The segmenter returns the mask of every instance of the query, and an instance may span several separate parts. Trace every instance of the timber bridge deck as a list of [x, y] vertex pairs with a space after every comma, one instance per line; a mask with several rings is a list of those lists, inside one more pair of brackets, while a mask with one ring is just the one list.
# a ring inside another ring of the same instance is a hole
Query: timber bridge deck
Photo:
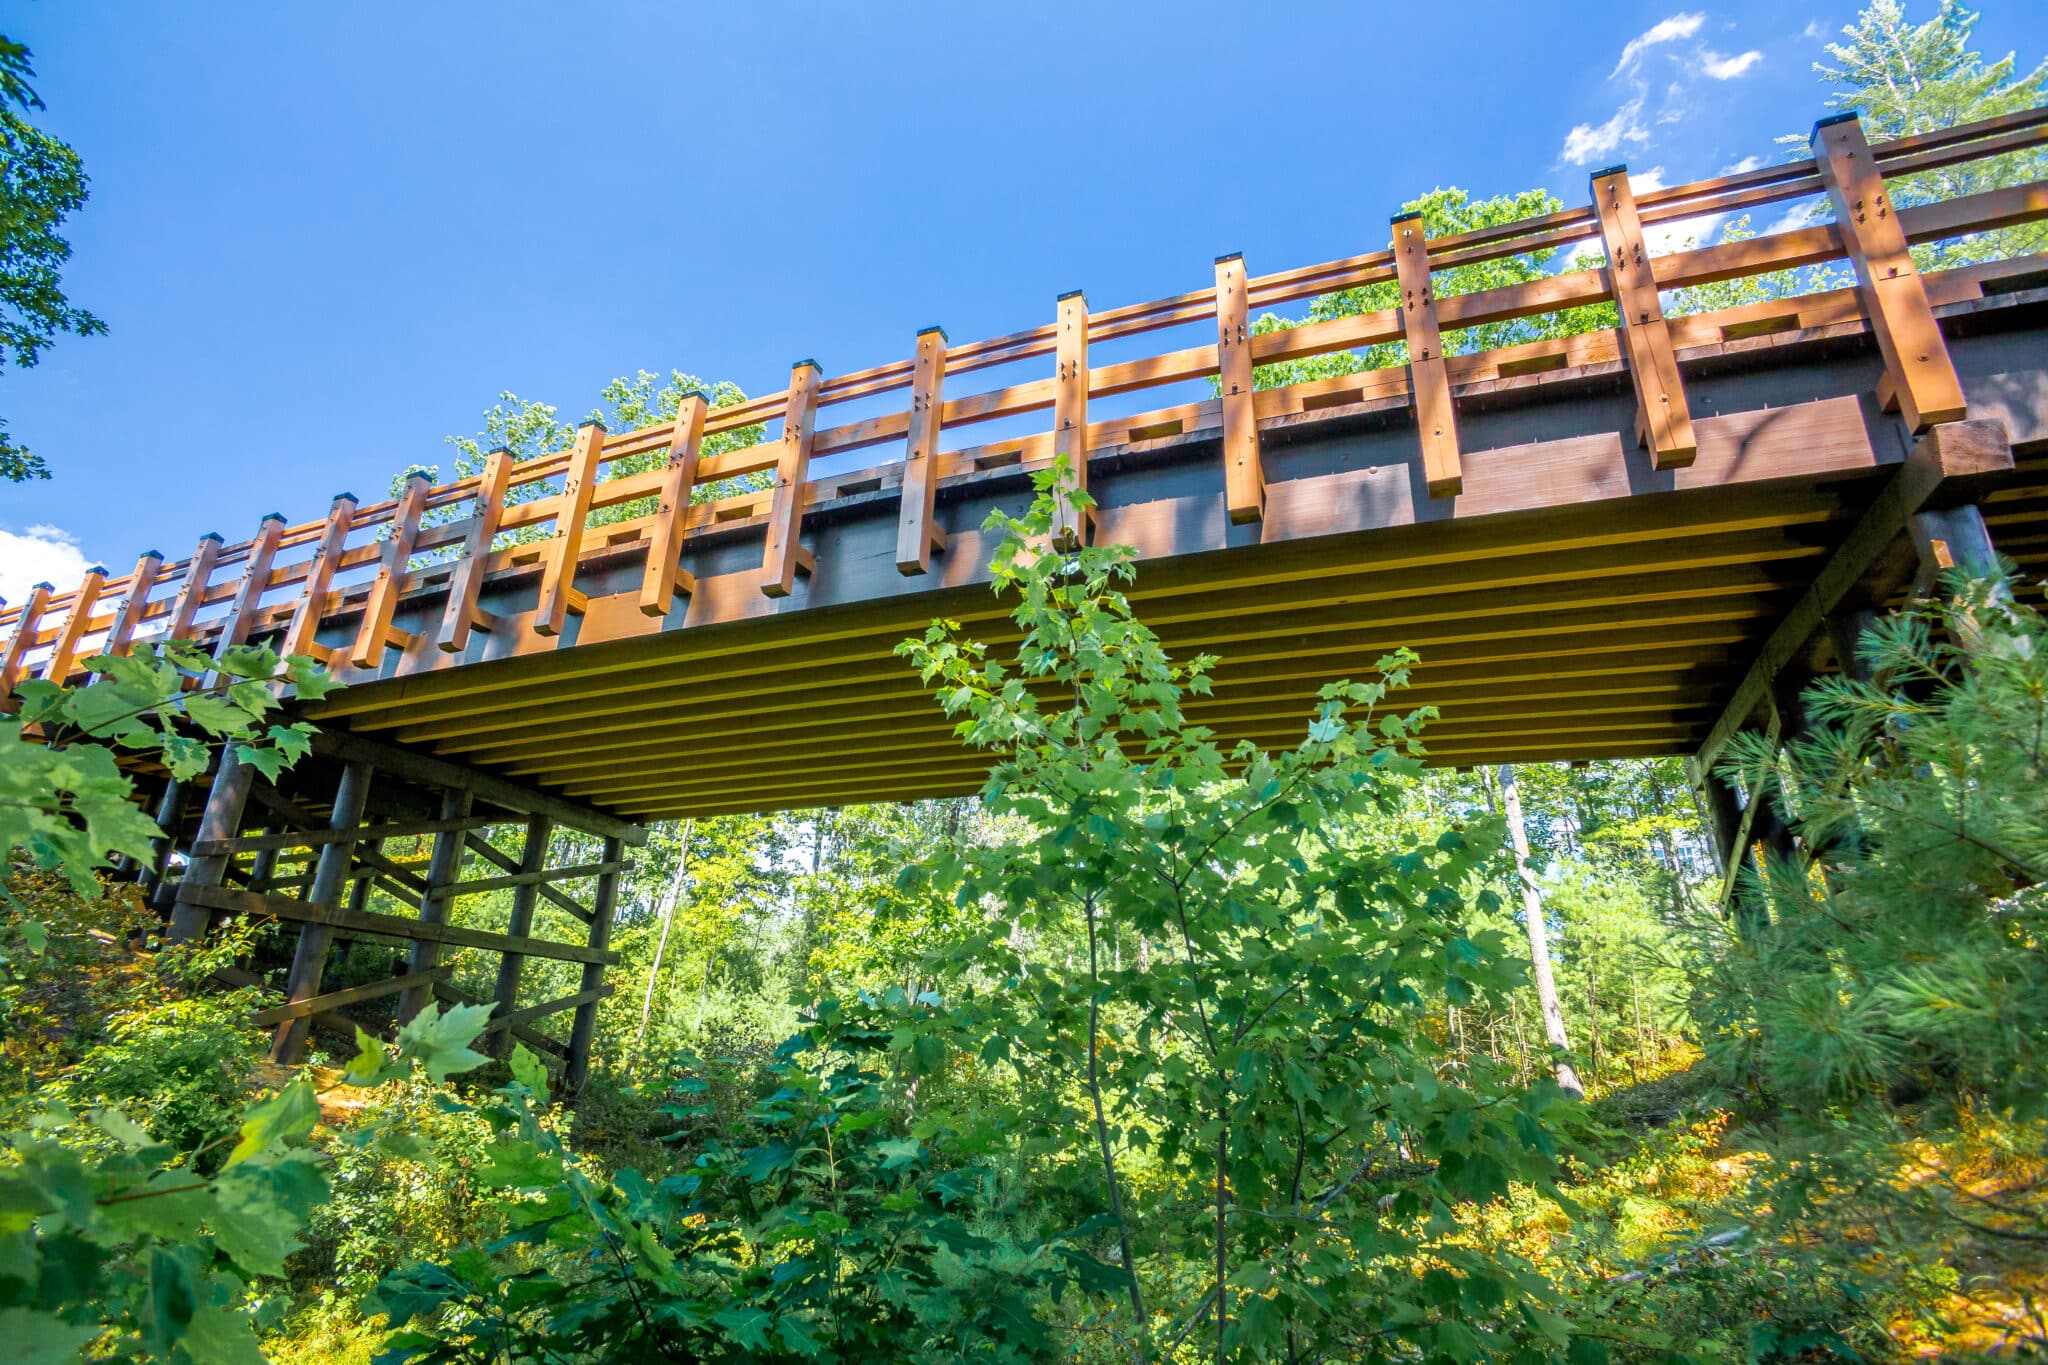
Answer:
[[[177, 563], [156, 556], [0, 612], [0, 697], [23, 676], [74, 677], [91, 656], [170, 636], [223, 645], [258, 639], [325, 658], [347, 689], [305, 709], [325, 731], [318, 751], [274, 791], [240, 766], [159, 790], [166, 853], [143, 873], [185, 934], [222, 912], [269, 913], [304, 924], [279, 1022], [279, 1055], [296, 1056], [307, 1024], [379, 995], [400, 995], [402, 1015], [447, 986], [440, 945], [502, 952], [497, 1026], [584, 1067], [623, 851], [650, 819], [971, 792], [984, 772], [892, 648], [938, 615], [1004, 640], [1008, 606], [987, 591], [987, 512], [1024, 506], [1032, 473], [1060, 461], [1098, 504], [1089, 536], [1137, 547], [1139, 611], [1176, 648], [1220, 653], [1215, 695], [1189, 710], [1227, 738], [1292, 744], [1317, 686], [1406, 643], [1422, 653], [1411, 698], [1441, 708], [1427, 744], [1439, 764], [1690, 754], [1726, 855], [1771, 831], [1705, 768], [1736, 729], [1781, 724], [1780, 697], [1831, 660], [1856, 619], [1941, 563], [2001, 552], [2030, 574], [2048, 567], [2048, 254], [1919, 273], [1908, 248], [2048, 219], [2048, 180], [1923, 201], [1911, 177], [1999, 157], [2041, 167], [2048, 109], [1871, 146], [1853, 116], [1816, 125], [1811, 159], [1635, 194], [1624, 167], [1593, 174], [1589, 204], [1536, 219], [1425, 241], [1417, 218], [1395, 218], [1390, 249], [1256, 277], [1234, 256], [1189, 294], [1100, 311], [1067, 294], [1044, 326], [968, 345], [926, 329], [908, 359], [833, 378], [801, 361], [785, 390], [717, 409], [690, 397], [674, 422], [622, 434], [584, 425], [570, 449], [523, 462], [495, 451], [475, 476], [436, 486], [419, 474], [387, 502], [338, 497], [324, 517], [293, 525], [276, 516], [235, 546], [211, 536]], [[1667, 307], [1674, 291], [1833, 263], [1853, 268], [1853, 285], [1697, 313]], [[374, 987], [322, 992], [320, 967], [335, 931], [409, 941], [409, 971]], [[1434, 292], [1434, 270], [1584, 248], [1606, 263], [1452, 297]], [[1459, 330], [1611, 302], [1619, 326], [1474, 352], [1455, 344]], [[1818, 207], [1807, 227], [1653, 255], [1672, 225], [1804, 203]], [[1394, 287], [1395, 306], [1276, 331], [1253, 329], [1257, 311], [1373, 284]], [[1256, 367], [1401, 342], [1407, 363], [1260, 389]], [[518, 1006], [519, 963], [533, 954], [584, 964], [574, 996]], [[447, 907], [474, 888], [514, 890], [508, 930], [457, 928]], [[603, 841], [595, 861], [548, 869], [548, 830], [563, 823]], [[580, 944], [530, 935], [541, 901], [589, 926]], [[433, 837], [423, 875], [379, 854], [383, 839]], [[506, 820], [526, 823], [528, 856], [509, 857], [477, 833]], [[575, 1008], [568, 1042], [534, 1031], [540, 1016]], [[707, 435], [757, 431], [757, 444], [705, 454]], [[413, 918], [366, 909], [370, 887], [419, 911]], [[560, 889], [578, 878], [595, 887], [587, 904]]]

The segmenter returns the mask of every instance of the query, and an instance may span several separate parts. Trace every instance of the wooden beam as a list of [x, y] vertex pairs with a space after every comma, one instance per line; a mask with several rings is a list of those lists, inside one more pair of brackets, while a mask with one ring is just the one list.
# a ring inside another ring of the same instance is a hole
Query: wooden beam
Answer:
[[0, 653], [0, 702], [6, 702], [11, 695], [13, 687], [25, 670], [26, 656], [36, 637], [41, 619], [54, 592], [54, 586], [47, 581], [34, 584], [17, 617], [13, 634], [9, 638], [4, 653]]
[[[505, 871], [516, 874], [525, 870], [522, 861], [508, 856], [484, 839], [472, 834], [465, 837], [468, 847], [480, 857]], [[591, 911], [578, 903], [556, 888], [543, 882], [537, 885], [537, 889], [540, 896], [584, 923], [590, 922]]]
[[1083, 292], [1078, 290], [1057, 297], [1053, 458], [1062, 475], [1055, 489], [1055, 513], [1051, 536], [1055, 545], [1088, 544], [1093, 509], [1083, 510], [1071, 495], [1088, 491], [1089, 308]]
[[191, 634], [214, 567], [222, 548], [222, 538], [218, 532], [208, 532], [200, 537], [192, 557], [184, 569], [184, 576], [174, 600], [162, 638], [166, 640], [183, 640]]
[[[607, 959], [616, 960], [616, 954], [606, 953], [618, 894], [619, 873], [610, 871], [598, 879], [587, 946], [598, 958], [586, 962], [582, 973], [579, 993], [586, 1001], [577, 1007], [572, 1026], [569, 1048], [569, 1064], [564, 1083], [572, 1095], [579, 1095], [588, 1077], [591, 1051], [596, 1029], [598, 1003], [602, 996], [604, 966]], [[607, 838], [602, 847], [601, 860], [609, 865], [622, 863], [622, 846], [617, 839]]]
[[1910, 525], [1915, 514], [1928, 504], [1965, 498], [1977, 484], [2013, 469], [2013, 454], [2003, 423], [1996, 421], [1966, 421], [1937, 426], [1926, 433], [1842, 542], [1806, 591], [1787, 609], [1689, 766], [1695, 783], [1708, 773], [1728, 740], [1748, 722], [1770, 695], [1779, 672], [1802, 655], [1810, 638]]
[[648, 546], [638, 601], [639, 610], [649, 617], [664, 618], [671, 612], [675, 592], [694, 593], [695, 579], [679, 566], [685, 540], [685, 522], [692, 500], [699, 463], [701, 443], [709, 406], [708, 396], [699, 390], [682, 396], [675, 419], [653, 523], [648, 531]]
[[410, 646], [412, 635], [392, 628], [395, 609], [409, 575], [409, 565], [431, 481], [425, 470], [417, 468], [407, 471], [382, 552], [379, 571], [373, 580], [349, 659], [357, 669], [374, 669], [380, 665], [388, 645]]
[[268, 916], [300, 923], [316, 923], [360, 935], [402, 941], [429, 938], [441, 944], [503, 952], [509, 951], [581, 963], [617, 963], [618, 954], [581, 945], [534, 939], [519, 939], [508, 935], [447, 924], [424, 924], [411, 917], [319, 906], [297, 899], [215, 887], [181, 887], [180, 901], [210, 910], [254, 916]]
[[1420, 213], [1406, 213], [1392, 218], [1396, 272], [1401, 294], [1400, 313], [1409, 354], [1409, 377], [1420, 443], [1425, 484], [1431, 498], [1456, 497], [1462, 490], [1462, 472], [1455, 412], [1444, 363], [1424, 225]]
[[1886, 384], [1880, 391], [1887, 408], [1895, 408], [1913, 431], [1965, 418], [1967, 406], [1943, 336], [1882, 177], [1857, 115], [1849, 113], [1818, 121], [1810, 138], [1815, 162], [1832, 201], [1840, 240], [1855, 270], [1864, 308], [1886, 364]]
[[494, 540], [498, 532], [513, 461], [510, 451], [502, 447], [487, 453], [474, 495], [470, 525], [449, 584], [449, 591], [436, 637], [437, 648], [446, 653], [461, 653], [466, 649], [472, 629], [490, 632], [497, 623], [496, 618], [479, 607], [479, 600]]
[[[333, 926], [316, 919], [303, 924], [286, 981], [287, 1003], [295, 1004], [318, 997], [326, 958], [333, 939]], [[306, 903], [312, 910], [341, 912], [342, 896], [348, 888], [353, 849], [350, 842], [338, 841], [322, 847]], [[355, 762], [344, 765], [339, 779], [329, 824], [332, 830], [343, 832], [359, 828], [374, 770], [367, 763]], [[273, 1036], [271, 1060], [288, 1066], [301, 1061], [312, 1011], [280, 1021]], [[192, 888], [181, 888], [181, 909], [186, 892]]]
[[614, 994], [614, 987], [606, 985], [594, 989], [519, 1008], [494, 1017], [484, 1026], [483, 1035], [490, 1036], [501, 1033], [511, 1034], [539, 1019], [565, 1010], [593, 1004]]
[[42, 671], [42, 678], [62, 686], [76, 663], [80, 644], [91, 622], [92, 615], [105, 584], [107, 570], [102, 566], [94, 565], [87, 569], [78, 588], [74, 591], [72, 604], [52, 646], [51, 653]]
[[440, 966], [423, 973], [403, 975], [340, 990], [258, 1011], [250, 1020], [252, 1026], [260, 1028], [272, 1027], [292, 1020], [329, 1012], [351, 1005], [424, 986], [430, 987], [433, 982], [445, 979], [453, 967]]
[[[450, 827], [436, 833], [419, 907], [420, 924], [434, 927], [446, 922], [452, 905], [450, 890], [460, 878], [464, 847], [460, 823], [469, 818], [473, 795], [465, 790], [445, 789], [441, 797], [440, 822]], [[416, 976], [430, 972], [439, 962], [440, 941], [422, 936], [411, 943], [408, 956], [408, 971]], [[429, 987], [424, 982], [408, 989], [401, 998], [397, 1016], [403, 1024], [423, 1009], [429, 998]]]
[[[256, 772], [251, 765], [239, 759], [236, 745], [222, 749], [196, 834], [197, 843], [218, 843], [232, 838], [238, 830]], [[232, 860], [229, 855], [207, 855], [190, 858], [178, 888], [178, 899], [172, 911], [167, 933], [172, 942], [196, 942], [208, 927], [211, 917], [202, 902], [186, 900], [187, 893], [204, 892], [222, 883]]]
[[[516, 880], [507, 931], [514, 936], [530, 936], [533, 916], [552, 840], [553, 826], [547, 815], [529, 817], [525, 833], [519, 872], [512, 875]], [[496, 1018], [507, 1018], [507, 1030], [513, 1021], [509, 1018], [515, 1012], [524, 961], [523, 954], [507, 953], [501, 957], [494, 990]], [[510, 1049], [501, 1047], [496, 1051], [503, 1052]]]
[[329, 829], [304, 829], [288, 832], [238, 836], [227, 840], [195, 844], [191, 851], [193, 855], [230, 854], [265, 849], [312, 848], [339, 841], [378, 840], [424, 836], [451, 830], [474, 830], [503, 822], [493, 815], [465, 816], [456, 821], [440, 820], [406, 821], [367, 826], [358, 831], [340, 831]]
[[238, 647], [246, 641], [255, 614], [269, 583], [271, 566], [279, 540], [287, 524], [281, 513], [269, 513], [262, 520], [257, 534], [250, 544], [242, 579], [229, 610], [220, 621], [214, 640], [214, 658], [216, 663], [230, 650]]
[[[566, 1063], [568, 1049], [564, 1044], [523, 1024], [512, 1024], [508, 1031], [517, 1039], [530, 1045], [540, 1060], [551, 1069], [560, 1070]], [[433, 987], [436, 997], [449, 1003], [472, 1006], [486, 1003], [442, 981]], [[485, 1033], [491, 1032], [491, 1025], [486, 1023]]]
[[500, 877], [469, 880], [458, 883], [450, 889], [449, 894], [456, 897], [484, 894], [500, 890], [513, 889], [544, 883], [584, 879], [626, 869], [630, 865], [622, 862], [617, 864], [607, 863], [582, 864], [559, 868], [523, 869], [519, 872]]
[[358, 505], [353, 493], [342, 492], [332, 499], [326, 525], [309, 561], [304, 587], [280, 644], [281, 654], [331, 659], [333, 651], [321, 648], [316, 642], [318, 628], [326, 610], [330, 584], [344, 551]]
[[1637, 442], [1652, 451], [1652, 463], [1658, 470], [1684, 467], [1694, 462], [1698, 449], [1683, 384], [1626, 167], [1618, 165], [1591, 174], [1591, 194], [1608, 260], [1607, 270], [1619, 317], [1621, 336], [1638, 401]]
[[543, 552], [542, 582], [533, 627], [540, 636], [556, 637], [565, 628], [568, 614], [583, 614], [586, 598], [573, 586], [607, 431], [596, 420], [588, 420], [578, 427], [561, 493], [557, 497], [553, 534]]
[[138, 559], [122, 601], [116, 611], [101, 650], [104, 655], [125, 655], [132, 646], [135, 631], [148, 609], [148, 599], [162, 569], [162, 557], [156, 550], [146, 550]]
[[1232, 523], [1257, 522], [1264, 514], [1265, 482], [1253, 401], [1254, 384], [1247, 271], [1240, 253], [1216, 258], [1215, 267], [1216, 318], [1218, 334], [1219, 387], [1222, 409], [1226, 505]]
[[897, 569], [907, 577], [928, 573], [932, 554], [943, 549], [947, 538], [934, 521], [946, 358], [948, 339], [943, 329], [932, 325], [917, 332], [896, 552]]
[[483, 803], [520, 814], [547, 814], [558, 822], [602, 837], [614, 837], [635, 847], [646, 844], [646, 828], [583, 803], [552, 795], [496, 775], [342, 730], [329, 728], [317, 731], [312, 742], [315, 752], [346, 761], [369, 761], [392, 776], [423, 786], [466, 790]]
[[779, 599], [791, 595], [796, 573], [810, 574], [815, 564], [812, 554], [799, 542], [822, 370], [815, 360], [805, 359], [793, 366], [783, 417], [783, 428], [779, 441], [775, 480], [767, 525], [767, 537], [760, 588], [765, 596]]

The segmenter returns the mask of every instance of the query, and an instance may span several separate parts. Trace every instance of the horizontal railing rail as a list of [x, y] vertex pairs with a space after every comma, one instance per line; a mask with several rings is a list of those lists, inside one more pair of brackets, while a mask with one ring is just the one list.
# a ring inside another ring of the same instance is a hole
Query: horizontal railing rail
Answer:
[[[811, 565], [800, 536], [807, 507], [894, 482], [904, 501], [898, 568], [922, 574], [945, 540], [933, 517], [938, 483], [986, 469], [1044, 467], [1064, 456], [1063, 478], [1085, 489], [1089, 453], [1137, 440], [1220, 427], [1230, 517], [1243, 522], [1262, 516], [1261, 422], [1373, 401], [1413, 404], [1430, 493], [1454, 497], [1460, 486], [1455, 397], [1472, 386], [1581, 365], [1620, 362], [1637, 390], [1639, 437], [1660, 469], [1688, 464], [1695, 450], [1675, 349], [1796, 328], [1863, 322], [1876, 332], [1888, 364], [1883, 398], [1917, 427], [1963, 415], [1931, 306], [1974, 296], [1988, 282], [2048, 267], [2040, 256], [1918, 276], [1905, 248], [2048, 219], [2048, 180], [1897, 206], [1888, 187], [1902, 178], [2048, 147], [2048, 107], [1870, 146], [1853, 117], [1818, 124], [1813, 157], [1634, 194], [1624, 167], [1594, 173], [1590, 205], [1424, 241], [1418, 218], [1396, 218], [1392, 248], [1254, 277], [1235, 256], [1218, 259], [1213, 287], [1096, 312], [1078, 295], [1063, 297], [1048, 324], [961, 346], [928, 328], [911, 357], [830, 378], [800, 361], [787, 388], [714, 409], [702, 395], [686, 398], [676, 419], [620, 434], [586, 424], [570, 447], [521, 462], [494, 451], [478, 473], [437, 485], [409, 476], [398, 496], [363, 503], [341, 494], [325, 516], [293, 524], [273, 515], [250, 540], [230, 545], [211, 535], [183, 560], [146, 553], [126, 575], [96, 569], [64, 592], [39, 584], [24, 602], [0, 607], [0, 703], [23, 676], [69, 677], [97, 652], [122, 652], [151, 637], [196, 637], [231, 646], [259, 631], [344, 667], [375, 668], [387, 648], [416, 642], [390, 625], [394, 603], [423, 570], [417, 557], [441, 551], [450, 599], [434, 642], [451, 653], [496, 622], [477, 604], [482, 582], [510, 568], [542, 567], [536, 631], [554, 635], [584, 603], [575, 586], [578, 562], [635, 540], [648, 543], [640, 609], [658, 617], [693, 586], [678, 565], [687, 538], [742, 520], [765, 521], [762, 592], [782, 597]], [[1689, 317], [1664, 315], [1670, 291], [1837, 262], [1854, 267], [1858, 283]], [[1822, 197], [1834, 219], [1655, 255], [1644, 230]], [[1620, 326], [1476, 351], [1444, 346], [1440, 334], [1609, 302]], [[1574, 248], [1596, 255], [1578, 268], [1463, 294], [1438, 295], [1436, 275], [1451, 268]], [[1258, 389], [1256, 367], [1403, 342], [1405, 364]], [[1259, 333], [1251, 324], [1260, 311], [1371, 284], [1388, 287], [1389, 307]], [[1090, 362], [1091, 346], [1211, 322], [1216, 340], [1116, 362]], [[1089, 400], [1212, 380], [1206, 397], [1091, 422]], [[894, 445], [903, 453], [879, 465], [814, 478], [813, 460]], [[961, 394], [954, 381], [984, 371], [1048, 360], [1051, 372]], [[313, 643], [322, 621], [345, 609], [362, 615], [353, 645], [325, 652]], [[771, 428], [762, 442], [710, 455], [700, 449], [706, 435]], [[769, 485], [693, 502], [697, 489], [762, 474]], [[1019, 435], [992, 433], [991, 425], [1050, 411], [1051, 425]], [[879, 401], [887, 410], [826, 425], [834, 410]], [[612, 510], [645, 500], [654, 510], [622, 519]]]

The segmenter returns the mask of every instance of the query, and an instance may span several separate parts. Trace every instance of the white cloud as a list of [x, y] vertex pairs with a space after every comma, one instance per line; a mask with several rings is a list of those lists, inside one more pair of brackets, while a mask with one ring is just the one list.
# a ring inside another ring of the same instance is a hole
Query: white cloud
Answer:
[[1817, 41], [1825, 39], [1829, 36], [1829, 32], [1825, 24], [1820, 19], [1814, 19], [1809, 21], [1802, 32], [1802, 36], [1808, 40]]
[[1745, 173], [1760, 168], [1765, 162], [1761, 156], [1753, 154], [1745, 157], [1735, 163], [1722, 167], [1720, 174], [1725, 175]]
[[1689, 38], [1695, 34], [1703, 24], [1705, 17], [1703, 13], [1680, 13], [1666, 18], [1626, 44], [1617, 65], [1610, 74], [1610, 80], [1631, 68], [1648, 48], [1664, 43]]
[[1648, 141], [1650, 133], [1640, 125], [1643, 99], [1639, 96], [1621, 106], [1611, 118], [1600, 125], [1578, 124], [1569, 131], [1560, 153], [1561, 159], [1568, 164], [1585, 165], [1611, 154], [1625, 142], [1640, 144]]
[[1724, 81], [1739, 77], [1764, 58], [1759, 50], [1749, 50], [1734, 56], [1724, 56], [1710, 49], [1701, 49], [1701, 71], [1710, 78]]
[[1665, 168], [1660, 165], [1640, 171], [1631, 171], [1629, 176], [1632, 193], [1639, 195], [1666, 187]]
[[12, 604], [22, 603], [35, 583], [47, 580], [61, 591], [75, 587], [91, 563], [80, 550], [74, 537], [57, 527], [46, 525], [33, 525], [23, 535], [0, 529], [0, 597]]

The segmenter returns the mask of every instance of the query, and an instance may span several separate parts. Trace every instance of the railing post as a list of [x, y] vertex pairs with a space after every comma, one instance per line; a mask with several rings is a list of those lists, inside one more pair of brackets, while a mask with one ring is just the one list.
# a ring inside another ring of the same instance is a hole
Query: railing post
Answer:
[[[438, 831], [433, 837], [424, 893], [420, 897], [418, 921], [434, 925], [446, 923], [452, 899], [448, 890], [459, 881], [465, 846], [463, 830]], [[425, 938], [414, 938], [409, 943], [407, 974], [425, 974], [438, 964], [441, 942]], [[473, 803], [471, 792], [453, 788], [443, 791], [437, 818], [443, 822], [467, 820]], [[401, 992], [397, 1017], [401, 1023], [411, 1020], [431, 998], [432, 982], [423, 982]]]
[[1589, 184], [1608, 262], [1607, 269], [1619, 319], [1621, 338], [1638, 401], [1636, 432], [1639, 444], [1651, 450], [1653, 467], [1660, 470], [1689, 466], [1697, 456], [1697, 444], [1681, 377], [1625, 165], [1619, 165], [1592, 173]]
[[585, 596], [573, 587], [606, 434], [605, 426], [593, 419], [580, 424], [558, 501], [553, 535], [545, 551], [542, 583], [533, 628], [540, 636], [559, 636], [570, 613], [581, 615], [585, 608]]
[[32, 586], [29, 596], [16, 620], [14, 633], [10, 636], [4, 654], [0, 654], [0, 704], [10, 700], [13, 687], [24, 670], [25, 659], [37, 633], [41, 618], [55, 589], [49, 582], [40, 582]]
[[78, 647], [89, 626], [92, 614], [105, 584], [106, 568], [96, 565], [87, 569], [73, 596], [73, 603], [53, 645], [51, 654], [42, 676], [46, 680], [62, 686], [75, 663]]
[[[547, 867], [553, 830], [553, 821], [543, 814], [528, 818], [518, 874], [536, 878], [513, 887], [507, 935], [524, 939], [531, 935], [533, 916], [541, 893], [538, 877]], [[501, 1017], [511, 1014], [516, 1008], [525, 954], [507, 952], [501, 954], [494, 996], [496, 1016]], [[493, 1051], [498, 1055], [509, 1054], [513, 1038], [509, 1027], [495, 1037]]]
[[948, 337], [940, 326], [922, 328], [917, 335], [903, 477], [896, 559], [899, 572], [909, 577], [929, 572], [931, 554], [944, 548], [946, 535], [934, 523], [938, 446], [942, 418], [944, 377]]
[[1263, 516], [1265, 486], [1254, 407], [1254, 374], [1249, 323], [1248, 277], [1241, 253], [1216, 258], [1216, 307], [1218, 334], [1219, 392], [1221, 400], [1226, 497], [1229, 519], [1235, 523], [1258, 522]]
[[1455, 413], [1444, 362], [1423, 220], [1419, 211], [1395, 215], [1391, 220], [1397, 280], [1401, 295], [1400, 313], [1409, 356], [1411, 391], [1421, 447], [1424, 477], [1430, 497], [1454, 497], [1462, 490], [1462, 473]]
[[139, 556], [121, 604], [117, 609], [102, 647], [102, 653], [108, 655], [126, 655], [131, 648], [135, 632], [141, 623], [148, 607], [148, 599], [160, 574], [163, 560], [160, 553], [152, 549]]
[[163, 637], [166, 641], [183, 640], [191, 634], [197, 614], [202, 605], [215, 563], [222, 549], [222, 536], [216, 532], [208, 532], [200, 537], [175, 599]]
[[[310, 921], [302, 926], [286, 985], [287, 1002], [297, 1003], [319, 995], [325, 959], [333, 938], [334, 926]], [[355, 839], [343, 838], [320, 846], [312, 884], [304, 898], [309, 905], [332, 911], [340, 906], [344, 892], [350, 889]], [[329, 825], [331, 831], [354, 831], [360, 827], [373, 772], [369, 764], [360, 761], [344, 764], [337, 787]], [[292, 1065], [300, 1060], [312, 1018], [302, 1015], [277, 1024], [270, 1057], [276, 1062]]]
[[486, 566], [502, 515], [513, 459], [510, 450], [501, 447], [487, 453], [473, 499], [472, 523], [452, 575], [437, 638], [437, 646], [443, 653], [463, 652], [472, 629], [493, 630], [497, 619], [478, 606]]
[[1968, 412], [1965, 398], [1904, 234], [1857, 115], [1853, 111], [1817, 122], [1811, 140], [1814, 160], [1833, 204], [1840, 241], [1854, 268], [1863, 306], [1884, 359], [1886, 374], [1880, 392], [1886, 410], [1896, 410], [1916, 433], [1936, 423], [1962, 420]]
[[[579, 1005], [573, 1019], [564, 1089], [571, 1098], [579, 1095], [588, 1077], [590, 1056], [601, 1000], [593, 998]], [[588, 941], [590, 949], [601, 951], [607, 949], [618, 893], [619, 871], [607, 871], [597, 876]], [[603, 981], [604, 963], [591, 961], [582, 968], [580, 992], [587, 994], [598, 991]], [[600, 862], [608, 866], [617, 865], [623, 859], [623, 842], [615, 836], [603, 840]]]
[[333, 575], [340, 561], [359, 504], [352, 493], [342, 492], [333, 497], [326, 526], [310, 560], [302, 594], [282, 639], [280, 651], [285, 656], [298, 655], [319, 658], [324, 664], [333, 652], [319, 649], [316, 642], [318, 628], [326, 609], [328, 594]]
[[1088, 490], [1088, 403], [1090, 379], [1088, 349], [1089, 311], [1083, 291], [1078, 290], [1059, 295], [1057, 316], [1054, 460], [1064, 469], [1055, 493], [1055, 518], [1051, 538], [1055, 546], [1088, 544], [1093, 509], [1082, 509], [1072, 495]]
[[396, 605], [409, 575], [409, 564], [431, 482], [427, 471], [415, 467], [405, 473], [403, 490], [395, 507], [379, 570], [372, 584], [349, 659], [357, 669], [374, 669], [380, 665], [386, 647], [395, 644], [403, 648], [410, 646], [413, 636], [393, 628]]
[[260, 601], [269, 584], [271, 566], [279, 540], [287, 523], [281, 513], [270, 513], [263, 518], [256, 536], [251, 543], [242, 581], [228, 612], [222, 619], [216, 638], [213, 657], [216, 663], [230, 650], [239, 646], [245, 641]]
[[687, 595], [694, 592], [694, 578], [680, 567], [685, 529], [700, 458], [701, 443], [709, 407], [708, 396], [700, 391], [684, 395], [678, 406], [655, 517], [647, 538], [647, 550], [638, 602], [640, 611], [649, 617], [665, 618], [671, 610], [678, 589]]
[[810, 459], [813, 446], [818, 387], [823, 372], [815, 360], [805, 359], [793, 366], [786, 403], [768, 525], [761, 589], [765, 596], [780, 599], [791, 594], [796, 573], [811, 574], [815, 557], [799, 543]]

